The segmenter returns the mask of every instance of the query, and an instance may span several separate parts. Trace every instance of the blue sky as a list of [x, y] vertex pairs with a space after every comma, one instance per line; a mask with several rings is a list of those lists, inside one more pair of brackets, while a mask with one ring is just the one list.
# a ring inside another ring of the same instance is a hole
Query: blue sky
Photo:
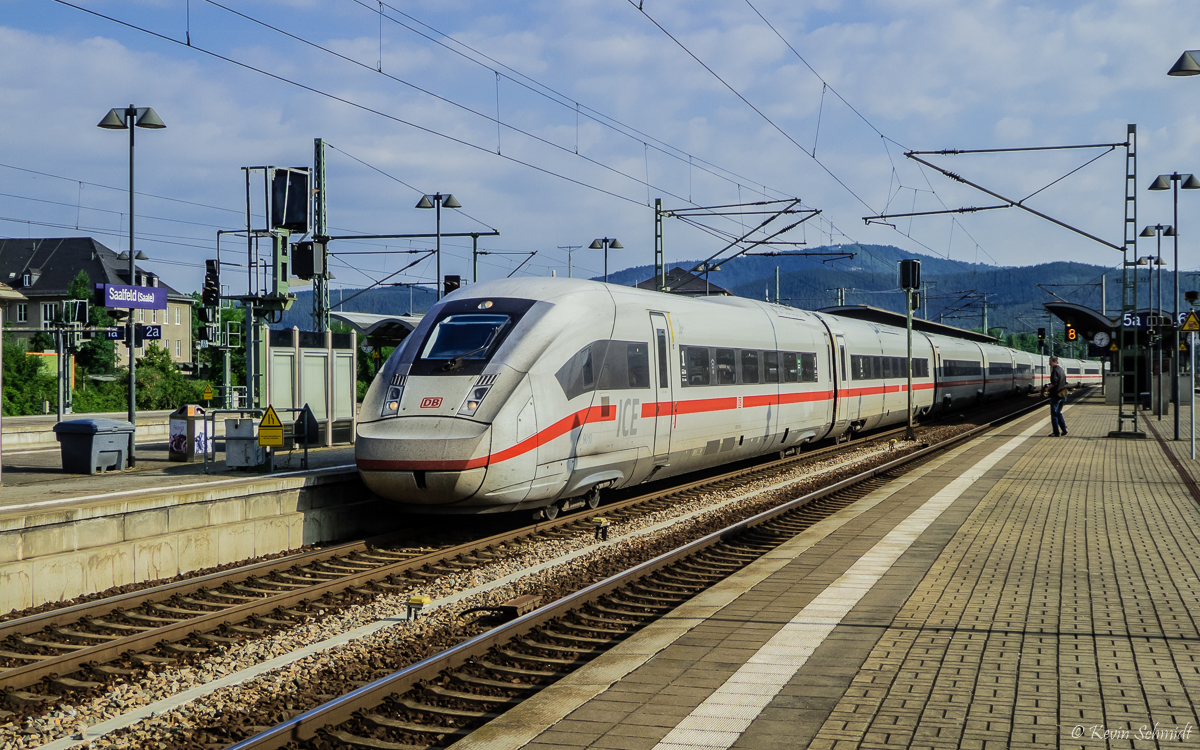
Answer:
[[[670, 208], [796, 197], [821, 214], [788, 235], [807, 244], [880, 243], [968, 262], [1028, 265], [1054, 259], [1118, 265], [1119, 253], [1014, 209], [865, 225], [864, 215], [987, 205], [993, 200], [905, 159], [904, 151], [1121, 142], [1128, 122], [1139, 124], [1139, 225], [1171, 221], [1170, 195], [1144, 191], [1158, 172], [1200, 170], [1200, 78], [1168, 78], [1166, 71], [1184, 49], [1200, 47], [1200, 14], [1183, 0], [1036, 4], [907, 0], [869, 2], [746, 0], [621, 0], [385, 2], [350, 0], [291, 0], [213, 3], [202, 0], [78, 0], [81, 7], [147, 30], [142, 32], [52, 0], [0, 0], [0, 232], [5, 237], [92, 235], [116, 250], [126, 246], [128, 153], [126, 134], [94, 127], [111, 106], [153, 106], [169, 127], [137, 134], [137, 247], [173, 286], [196, 289], [219, 230], [243, 226], [243, 165], [311, 165], [314, 137], [329, 142], [329, 221], [337, 235], [433, 232], [433, 213], [413, 208], [422, 192], [453, 192], [465, 208], [443, 212], [443, 232], [501, 231], [479, 243], [486, 251], [539, 253], [519, 273], [566, 275], [566, 246], [585, 246], [573, 255], [576, 276], [600, 274], [602, 258], [585, 248], [594, 237], [617, 237], [626, 249], [610, 253], [610, 269], [653, 262], [653, 198]], [[1121, 240], [1123, 148], [1030, 198], [1028, 205], [1118, 244]], [[937, 162], [1008, 197], [1024, 198], [1102, 153], [1098, 151], [940, 157]], [[362, 286], [395, 271], [412, 256], [360, 255], [335, 260], [336, 286]], [[706, 257], [720, 248], [719, 240], [668, 218], [665, 228], [668, 260]], [[1200, 198], [1181, 194], [1181, 268], [1200, 267]], [[470, 276], [470, 240], [445, 240], [442, 271]], [[481, 257], [480, 279], [506, 276], [522, 259], [520, 254]], [[425, 248], [425, 240], [338, 242], [338, 251]], [[392, 280], [432, 281], [429, 260]], [[729, 219], [712, 224], [739, 233], [743, 222]]]

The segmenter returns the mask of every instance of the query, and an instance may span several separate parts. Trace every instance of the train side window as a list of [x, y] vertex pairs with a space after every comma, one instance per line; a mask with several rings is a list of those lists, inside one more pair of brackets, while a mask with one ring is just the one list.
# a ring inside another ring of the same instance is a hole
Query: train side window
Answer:
[[667, 336], [665, 331], [661, 329], [656, 329], [659, 364], [659, 386], [662, 388], [668, 388], [668, 351]]
[[799, 371], [797, 359], [797, 354], [793, 352], [782, 352], [782, 364], [783, 382], [794, 383], [799, 381]]
[[734, 350], [730, 349], [717, 349], [715, 357], [716, 372], [718, 385], [736, 384], [736, 362]]
[[1080, 375], [1080, 368], [1076, 367], [1073, 368], [1071, 367], [1066, 368], [1068, 375]]
[[650, 387], [649, 359], [648, 344], [640, 342], [627, 343], [626, 347], [628, 379], [628, 387], [634, 389], [645, 389]]
[[741, 376], [741, 383], [754, 384], [758, 383], [760, 379], [759, 366], [759, 352], [752, 350], [743, 350], [740, 352]]
[[847, 378], [846, 373], [847, 373], [846, 366], [846, 355], [844, 346], [839, 346], [841, 365], [842, 379], [844, 382]]
[[863, 360], [865, 358], [860, 355], [851, 355], [850, 361], [851, 367], [851, 380], [860, 380], [865, 379], [866, 375]]
[[572, 399], [581, 394], [594, 390], [595, 383], [592, 353], [593, 346], [590, 344], [582, 349], [570, 359], [557, 371], [556, 376], [568, 400]]
[[816, 353], [799, 353], [800, 363], [800, 378], [801, 382], [817, 382], [817, 358]]
[[684, 350], [684, 365], [685, 371], [684, 386], [699, 386], [710, 385], [710, 375], [708, 349], [704, 347], [688, 347]]
[[913, 378], [925, 378], [929, 377], [929, 360], [925, 358], [915, 358], [913, 361]]
[[881, 357], [879, 358], [882, 369], [881, 377], [889, 379], [893, 378], [894, 364], [891, 357]]
[[763, 358], [765, 374], [763, 383], [779, 383], [779, 353], [775, 351], [767, 351], [763, 353]]

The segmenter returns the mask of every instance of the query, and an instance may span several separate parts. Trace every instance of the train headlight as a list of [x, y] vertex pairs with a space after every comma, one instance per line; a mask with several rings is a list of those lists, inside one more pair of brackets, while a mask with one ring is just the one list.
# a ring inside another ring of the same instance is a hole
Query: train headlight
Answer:
[[397, 416], [403, 390], [403, 386], [389, 386], [382, 410], [381, 417]]
[[490, 389], [490, 386], [473, 386], [467, 396], [458, 413], [465, 416], [473, 416], [476, 412]]

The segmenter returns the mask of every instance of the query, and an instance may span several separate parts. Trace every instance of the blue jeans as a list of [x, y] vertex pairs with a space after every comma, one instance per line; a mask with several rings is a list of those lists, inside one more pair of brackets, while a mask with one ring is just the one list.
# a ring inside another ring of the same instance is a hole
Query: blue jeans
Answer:
[[1051, 397], [1050, 401], [1051, 421], [1053, 432], [1055, 435], [1067, 433], [1067, 428], [1062, 414], [1062, 410], [1066, 400], [1062, 398]]

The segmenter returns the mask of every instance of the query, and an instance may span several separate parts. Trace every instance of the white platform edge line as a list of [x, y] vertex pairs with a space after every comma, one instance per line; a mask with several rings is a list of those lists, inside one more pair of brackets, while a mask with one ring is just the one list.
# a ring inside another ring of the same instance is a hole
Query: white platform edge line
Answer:
[[[823, 641], [866, 593], [859, 583], [870, 577], [876, 584], [930, 525], [985, 473], [1045, 426], [1039, 422], [995, 449], [933, 496], [901, 522], [799, 613], [759, 650], [766, 653], [764, 661], [771, 662], [770, 651], [787, 646], [799, 637]], [[736, 683], [750, 678], [758, 685], [773, 688], [775, 693], [782, 690], [808, 659], [805, 655], [783, 673], [767, 674], [755, 673], [752, 678], [741, 668], [655, 746], [655, 750], [665, 750], [687, 742], [688, 733], [707, 730], [719, 732], [719, 723], [734, 717], [722, 715], [719, 708], [724, 694], [737, 691]], [[833, 609], [842, 612], [836, 622], [812, 623], [814, 609], [825, 615]], [[845, 587], [845, 579], [854, 580], [854, 595], [847, 597], [839, 591]], [[731, 741], [718, 747], [728, 748], [737, 740], [735, 736]]]

